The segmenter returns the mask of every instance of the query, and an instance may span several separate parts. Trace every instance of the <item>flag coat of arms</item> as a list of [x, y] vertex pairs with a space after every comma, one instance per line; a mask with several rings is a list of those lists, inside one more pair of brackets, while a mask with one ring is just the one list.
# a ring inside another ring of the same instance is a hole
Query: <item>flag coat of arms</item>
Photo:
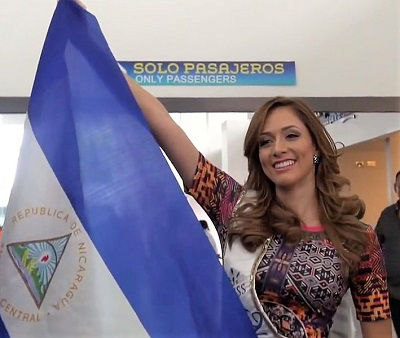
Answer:
[[17, 172], [8, 207], [0, 249], [0, 337], [249, 337], [255, 335], [250, 322], [219, 262], [151, 134], [148, 127], [106, 42], [95, 17], [71, 0], [59, 0], [44, 45], [31, 96]]

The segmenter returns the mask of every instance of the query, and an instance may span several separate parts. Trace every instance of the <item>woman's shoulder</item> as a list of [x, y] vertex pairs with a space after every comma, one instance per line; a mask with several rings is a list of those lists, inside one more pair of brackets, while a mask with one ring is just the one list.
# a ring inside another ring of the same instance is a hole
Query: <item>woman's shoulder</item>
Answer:
[[242, 193], [242, 197], [241, 201], [237, 201], [244, 204], [247, 203], [253, 203], [257, 200], [258, 196], [257, 190], [249, 189], [245, 186], [244, 185]]
[[238, 204], [244, 205], [245, 204], [250, 203], [252, 204], [256, 202], [257, 198], [257, 193], [256, 191], [251, 189], [247, 189], [244, 185], [240, 200], [238, 200]]
[[362, 222], [360, 222], [360, 226], [362, 230], [370, 236], [375, 237], [376, 235], [376, 233], [374, 227], [372, 225]]
[[362, 232], [366, 233], [369, 239], [369, 243], [370, 245], [375, 243], [377, 240], [377, 236], [374, 227], [371, 226], [371, 225], [364, 222], [360, 221], [360, 227]]
[[247, 204], [247, 205], [252, 204], [253, 206], [256, 202], [258, 197], [257, 191], [256, 190], [248, 189], [245, 185], [243, 186], [238, 199], [237, 199], [235, 208], [234, 213], [235, 213], [238, 208]]
[[372, 226], [369, 224], [361, 221], [359, 222], [360, 224], [360, 228], [366, 232], [368, 233], [370, 232], [374, 232], [374, 230]]
[[361, 267], [368, 262], [366, 261], [375, 260], [373, 259], [383, 260], [381, 249], [378, 238], [377, 234], [375, 231], [374, 227], [366, 223], [360, 221], [363, 232], [367, 237], [367, 241], [366, 246], [363, 253], [361, 256], [360, 268]]

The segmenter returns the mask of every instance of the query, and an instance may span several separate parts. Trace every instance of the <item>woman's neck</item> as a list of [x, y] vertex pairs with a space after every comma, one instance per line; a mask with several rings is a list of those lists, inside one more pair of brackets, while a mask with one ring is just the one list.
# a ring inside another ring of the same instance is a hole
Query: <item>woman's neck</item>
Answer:
[[316, 191], [314, 185], [309, 186], [297, 187], [294, 189], [279, 189], [277, 186], [276, 193], [277, 196], [280, 201], [297, 215], [304, 225], [311, 227], [312, 226], [320, 226], [321, 222], [319, 216], [319, 212], [318, 201]]

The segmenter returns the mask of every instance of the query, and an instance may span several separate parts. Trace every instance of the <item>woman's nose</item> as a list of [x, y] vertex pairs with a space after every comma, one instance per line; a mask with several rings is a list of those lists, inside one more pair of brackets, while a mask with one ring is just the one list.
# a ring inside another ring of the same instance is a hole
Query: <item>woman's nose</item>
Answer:
[[285, 153], [287, 150], [287, 145], [285, 140], [278, 138], [275, 140], [274, 147], [274, 154], [277, 155], [282, 154], [280, 153]]

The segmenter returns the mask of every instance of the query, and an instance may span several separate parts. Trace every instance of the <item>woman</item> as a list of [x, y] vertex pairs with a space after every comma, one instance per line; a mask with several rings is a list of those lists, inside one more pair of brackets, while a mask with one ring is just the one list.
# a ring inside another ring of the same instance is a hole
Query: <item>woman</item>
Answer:
[[250, 318], [259, 337], [327, 337], [334, 313], [348, 287], [352, 289], [353, 298], [362, 327], [364, 337], [391, 337], [391, 323], [385, 272], [381, 250], [372, 229], [359, 221], [364, 211], [364, 204], [357, 196], [341, 197], [340, 190], [349, 182], [340, 176], [334, 143], [310, 108], [297, 99], [276, 98], [269, 101], [254, 114], [245, 139], [245, 155], [248, 159], [249, 177], [243, 187], [228, 175], [211, 164], [200, 154], [180, 128], [176, 125], [160, 102], [127, 77], [132, 91], [146, 118], [155, 137], [182, 177], [187, 193], [191, 194], [205, 210], [217, 228], [223, 249], [224, 266]]

